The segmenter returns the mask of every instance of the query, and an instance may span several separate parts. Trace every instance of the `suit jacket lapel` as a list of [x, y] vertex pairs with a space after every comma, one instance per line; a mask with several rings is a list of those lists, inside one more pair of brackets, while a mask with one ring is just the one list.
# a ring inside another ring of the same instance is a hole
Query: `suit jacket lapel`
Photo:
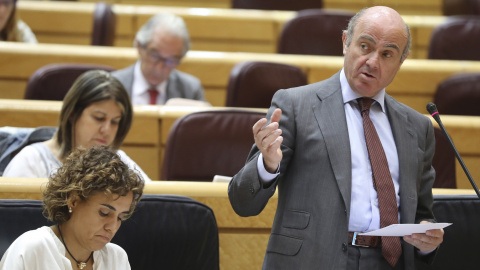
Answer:
[[397, 149], [399, 162], [399, 175], [400, 197], [400, 203], [401, 223], [414, 223], [415, 221], [416, 206], [417, 202], [416, 187], [416, 181], [419, 162], [417, 152], [417, 142], [416, 135], [410, 122], [406, 111], [401, 109], [401, 105], [390, 96], [386, 94], [385, 102], [388, 116]]
[[184, 88], [180, 87], [178, 83], [178, 77], [177, 72], [176, 70], [172, 70], [167, 81], [166, 91], [166, 100], [173, 98], [178, 98], [186, 96], [183, 92], [184, 92]]
[[351, 153], [343, 99], [340, 84], [339, 73], [324, 82], [321, 88], [317, 90], [317, 96], [319, 100], [316, 105], [312, 108], [316, 119], [319, 126], [320, 132], [323, 136], [326, 146], [331, 165], [346, 207], [350, 208], [351, 188]]

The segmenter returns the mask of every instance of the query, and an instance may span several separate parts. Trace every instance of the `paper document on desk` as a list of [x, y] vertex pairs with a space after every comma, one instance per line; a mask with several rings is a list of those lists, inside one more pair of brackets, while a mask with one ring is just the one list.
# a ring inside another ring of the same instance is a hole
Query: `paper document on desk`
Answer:
[[384, 228], [364, 233], [360, 233], [357, 235], [380, 236], [401, 236], [410, 235], [414, 233], [424, 233], [428, 230], [435, 229], [441, 229], [451, 225], [453, 223], [429, 223], [425, 224], [393, 224]]

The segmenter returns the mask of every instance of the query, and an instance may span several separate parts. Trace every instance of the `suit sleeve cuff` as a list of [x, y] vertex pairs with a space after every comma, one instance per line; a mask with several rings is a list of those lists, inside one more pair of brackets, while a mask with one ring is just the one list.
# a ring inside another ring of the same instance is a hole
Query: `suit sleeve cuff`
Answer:
[[263, 160], [263, 156], [262, 153], [260, 153], [257, 160], [257, 167], [258, 173], [260, 180], [264, 187], [265, 186], [269, 186], [279, 174], [280, 164], [278, 167], [275, 173], [273, 174], [268, 172], [265, 168]]

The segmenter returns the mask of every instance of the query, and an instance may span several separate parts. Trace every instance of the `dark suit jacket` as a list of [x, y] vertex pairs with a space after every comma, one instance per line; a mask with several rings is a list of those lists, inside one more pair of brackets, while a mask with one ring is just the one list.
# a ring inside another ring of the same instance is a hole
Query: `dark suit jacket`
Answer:
[[[246, 164], [232, 180], [229, 186], [229, 197], [233, 208], [241, 216], [259, 215], [278, 186], [278, 205], [264, 262], [264, 269], [324, 269], [341, 270], [346, 269], [348, 228], [350, 210], [352, 171], [350, 146], [346, 118], [338, 73], [329, 79], [313, 84], [291, 89], [278, 91], [274, 96], [267, 116], [268, 120], [275, 108], [282, 108], [282, 116], [279, 124], [284, 138], [282, 145], [283, 158], [280, 165], [280, 174], [270, 187], [264, 189], [259, 179], [256, 165], [259, 152], [255, 145], [250, 153]], [[431, 121], [426, 117], [386, 95], [385, 102], [399, 157], [400, 211], [401, 223], [417, 223], [422, 220], [433, 220], [432, 206], [433, 202], [431, 191], [435, 174], [431, 164], [434, 152], [434, 133]], [[402, 243], [406, 270], [414, 269], [414, 247], [406, 243]]]
[[[166, 90], [166, 100], [173, 98], [183, 98], [196, 100], [200, 100], [204, 101], [204, 93], [203, 88], [199, 79], [189, 74], [173, 69], [168, 79]], [[132, 96], [132, 89], [134, 77], [134, 64], [124, 69], [113, 71], [111, 74], [121, 82], [124, 86], [130, 96]]]

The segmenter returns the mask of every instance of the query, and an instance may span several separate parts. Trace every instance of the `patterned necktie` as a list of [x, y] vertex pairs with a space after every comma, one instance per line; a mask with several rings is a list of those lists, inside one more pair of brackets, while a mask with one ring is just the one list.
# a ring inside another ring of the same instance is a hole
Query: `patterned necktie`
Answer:
[[157, 97], [159, 93], [158, 92], [156, 89], [148, 89], [148, 91], [150, 98], [149, 104], [151, 105], [155, 105], [157, 102]]
[[[369, 98], [359, 98], [358, 100], [363, 120], [364, 131], [367, 148], [370, 160], [374, 186], [377, 192], [380, 215], [380, 227], [382, 228], [392, 224], [398, 224], [398, 211], [394, 185], [389, 169], [385, 153], [378, 135], [374, 126], [369, 116], [370, 105], [375, 101]], [[382, 254], [391, 266], [395, 266], [402, 252], [401, 245], [399, 237], [382, 237]]]

